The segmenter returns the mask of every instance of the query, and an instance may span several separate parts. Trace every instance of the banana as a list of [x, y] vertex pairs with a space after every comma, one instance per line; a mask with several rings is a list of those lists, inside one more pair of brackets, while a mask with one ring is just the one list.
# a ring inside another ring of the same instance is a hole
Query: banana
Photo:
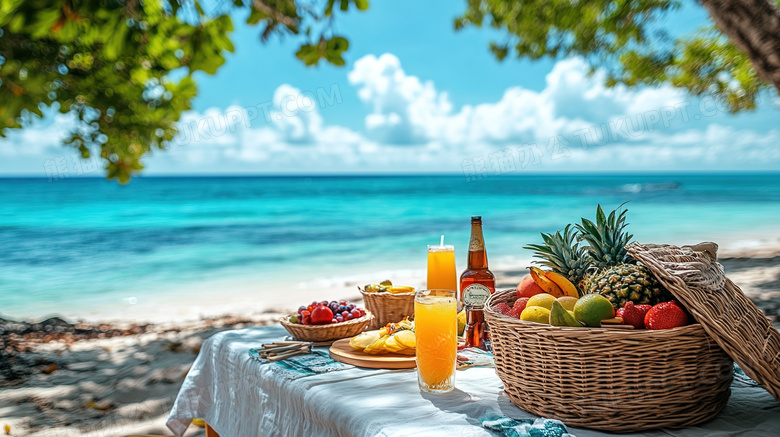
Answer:
[[556, 283], [551, 280], [547, 278], [545, 271], [536, 267], [530, 267], [530, 273], [534, 281], [541, 289], [557, 298], [562, 296], [565, 294], [561, 289]]
[[403, 293], [413, 293], [415, 292], [415, 288], [410, 286], [391, 286], [387, 288], [387, 291], [394, 294]]
[[569, 281], [566, 277], [556, 272], [551, 271], [547, 271], [545, 274], [546, 278], [550, 280], [556, 284], [562, 291], [565, 296], [569, 296], [579, 298], [579, 294], [577, 289], [575, 285]]

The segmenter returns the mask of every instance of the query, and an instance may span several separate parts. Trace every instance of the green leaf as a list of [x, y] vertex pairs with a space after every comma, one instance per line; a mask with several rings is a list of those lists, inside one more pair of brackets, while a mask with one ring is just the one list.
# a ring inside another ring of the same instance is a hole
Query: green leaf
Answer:
[[326, 8], [324, 12], [324, 15], [327, 17], [331, 16], [335, 2], [335, 0], [328, 0]]
[[125, 23], [120, 21], [112, 32], [108, 38], [104, 47], [104, 54], [108, 60], [116, 60], [119, 56], [119, 55], [123, 50], [129, 28]]
[[346, 64], [342, 56], [343, 52], [347, 50], [349, 45], [348, 40], [342, 37], [334, 37], [327, 42], [325, 48], [325, 58], [330, 62], [335, 65], [342, 66]]
[[252, 8], [249, 16], [246, 20], [247, 24], [254, 25], [258, 23], [261, 20], [268, 18], [268, 16], [263, 12], [257, 9], [253, 8]]
[[317, 65], [319, 61], [322, 56], [322, 53], [318, 45], [302, 45], [296, 54], [296, 57], [304, 62], [306, 66]]

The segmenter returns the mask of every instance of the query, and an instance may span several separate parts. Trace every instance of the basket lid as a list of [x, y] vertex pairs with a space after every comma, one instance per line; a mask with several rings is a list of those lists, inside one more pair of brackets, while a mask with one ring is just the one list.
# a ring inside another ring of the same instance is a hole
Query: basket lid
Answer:
[[697, 245], [680, 247], [668, 245], [640, 244], [633, 242], [626, 247], [630, 255], [650, 269], [654, 275], [686, 308], [703, 328], [739, 365], [745, 373], [759, 383], [780, 402], [780, 333], [754, 303], [743, 293], [741, 289], [725, 276], [723, 268], [717, 261], [717, 245], [713, 243], [701, 243]]

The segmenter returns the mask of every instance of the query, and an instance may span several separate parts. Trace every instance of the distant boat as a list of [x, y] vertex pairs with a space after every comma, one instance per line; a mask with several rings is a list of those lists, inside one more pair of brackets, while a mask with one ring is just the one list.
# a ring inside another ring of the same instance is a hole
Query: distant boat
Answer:
[[633, 184], [627, 184], [622, 186], [622, 190], [626, 192], [634, 193], [647, 192], [670, 191], [675, 191], [680, 190], [681, 184], [676, 182], [665, 182], [663, 183]]

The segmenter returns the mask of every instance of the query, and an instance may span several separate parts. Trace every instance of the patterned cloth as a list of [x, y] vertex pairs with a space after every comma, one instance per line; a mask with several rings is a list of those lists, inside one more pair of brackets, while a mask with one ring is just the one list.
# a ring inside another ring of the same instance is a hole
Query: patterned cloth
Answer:
[[353, 366], [336, 361], [330, 357], [328, 353], [323, 351], [313, 351], [313, 353], [297, 355], [282, 361], [274, 362], [269, 362], [259, 356], [258, 350], [250, 348], [249, 353], [250, 357], [265, 364], [272, 364], [274, 368], [273, 372], [288, 380], [294, 380], [303, 377], [309, 376], [352, 368]]
[[481, 422], [484, 427], [493, 431], [498, 432], [507, 437], [576, 437], [572, 434], [569, 434], [565, 425], [560, 421], [552, 419], [539, 418], [535, 419], [526, 419], [516, 420], [506, 417], [501, 417], [490, 419], [485, 419]]
[[492, 353], [482, 350], [482, 349], [470, 347], [458, 351], [457, 356], [457, 369], [463, 369], [476, 366], [489, 367], [495, 367], [494, 359]]

